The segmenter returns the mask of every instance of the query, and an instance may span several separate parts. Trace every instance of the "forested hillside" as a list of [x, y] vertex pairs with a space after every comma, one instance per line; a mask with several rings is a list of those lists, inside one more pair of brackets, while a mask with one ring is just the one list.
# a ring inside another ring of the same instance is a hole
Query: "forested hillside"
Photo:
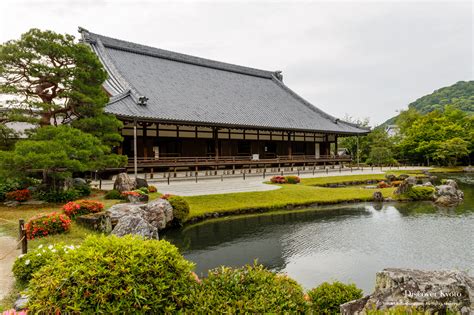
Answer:
[[[444, 111], [445, 105], [452, 105], [452, 109], [458, 109], [464, 112], [470, 113], [474, 113], [474, 81], [459, 81], [453, 85], [441, 88], [428, 95], [422, 97], [413, 102], [408, 105], [409, 109], [414, 109], [423, 114], [429, 113], [435, 110]], [[383, 125], [394, 124], [396, 119], [398, 116], [388, 119]]]

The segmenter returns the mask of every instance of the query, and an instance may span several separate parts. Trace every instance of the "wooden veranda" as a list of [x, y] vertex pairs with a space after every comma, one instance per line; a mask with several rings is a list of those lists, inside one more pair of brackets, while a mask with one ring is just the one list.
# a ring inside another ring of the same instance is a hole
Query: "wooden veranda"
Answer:
[[[313, 166], [349, 162], [353, 161], [351, 155], [322, 155], [318, 157], [311, 155], [295, 155], [293, 156], [279, 156], [272, 158], [257, 159], [252, 156], [230, 156], [208, 157], [162, 157], [157, 159], [153, 158], [138, 157], [136, 167], [144, 171], [162, 170], [169, 171], [184, 170], [193, 171], [197, 171], [205, 169], [232, 169], [268, 167], [301, 166]], [[134, 169], [134, 158], [129, 159], [128, 167], [130, 170]]]

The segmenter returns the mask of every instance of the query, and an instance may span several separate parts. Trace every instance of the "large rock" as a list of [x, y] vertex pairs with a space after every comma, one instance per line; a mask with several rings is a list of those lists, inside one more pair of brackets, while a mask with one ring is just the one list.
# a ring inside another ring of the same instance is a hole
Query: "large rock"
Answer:
[[76, 186], [87, 186], [88, 184], [86, 180], [82, 178], [74, 178], [73, 181], [73, 185]]
[[377, 191], [373, 193], [373, 197], [374, 201], [379, 202], [385, 201], [384, 200], [384, 198], [382, 193], [383, 192]]
[[106, 212], [109, 216], [111, 218], [111, 222], [113, 226], [115, 226], [121, 218], [127, 215], [133, 215], [140, 216], [142, 215], [144, 210], [142, 209], [143, 205], [143, 204], [120, 203], [113, 206], [106, 210]]
[[29, 300], [29, 297], [26, 289], [26, 291], [20, 294], [14, 303], [13, 307], [16, 311], [20, 311], [26, 309], [27, 309], [28, 304]]
[[[111, 222], [114, 227], [112, 233], [115, 234], [121, 234], [125, 231], [131, 231], [130, 224], [130, 218], [139, 218], [158, 231], [167, 227], [173, 220], [173, 210], [171, 205], [166, 199], [157, 199], [145, 204], [131, 204], [127, 203], [114, 205], [106, 211], [111, 220]], [[141, 228], [146, 229], [148, 226], [141, 223]], [[134, 219], [132, 223], [141, 222]], [[120, 233], [115, 231], [119, 226]]]
[[112, 225], [110, 216], [105, 212], [100, 212], [98, 213], [92, 213], [80, 216], [76, 218], [77, 223], [90, 229], [96, 231], [109, 234], [112, 230]]
[[464, 198], [464, 193], [460, 190], [458, 188], [456, 181], [448, 179], [444, 185], [440, 185], [435, 187], [436, 191], [435, 196], [435, 203], [440, 204], [438, 205], [449, 207], [454, 206], [460, 203]]
[[469, 314], [474, 306], [474, 279], [464, 272], [458, 271], [426, 271], [407, 269], [388, 268], [376, 274], [376, 280], [375, 291], [370, 295], [360, 299], [343, 304], [339, 307], [342, 314], [364, 314], [369, 309], [385, 310], [396, 307], [404, 306], [416, 308], [417, 310], [431, 314], [438, 312], [440, 314], [445, 314], [448, 309], [454, 313]]
[[130, 234], [134, 235], [138, 235], [148, 239], [158, 239], [158, 229], [146, 221], [143, 217], [139, 216], [130, 215], [126, 215], [121, 218], [118, 223], [113, 229], [112, 234], [119, 236], [122, 236]]
[[386, 176], [385, 174], [385, 179], [386, 177], [387, 181], [391, 182], [397, 180], [397, 179], [396, 175], [392, 174], [387, 174]]
[[149, 185], [148, 184], [146, 179], [140, 178], [136, 178], [135, 181], [135, 189], [144, 188], [148, 188]]
[[407, 177], [398, 187], [395, 191], [394, 193], [399, 195], [407, 192], [417, 183], [417, 179], [414, 177]]
[[169, 223], [173, 221], [173, 209], [171, 205], [167, 200], [163, 199], [156, 199], [146, 204], [145, 209], [145, 213], [144, 215], [145, 219], [160, 230], [166, 228]]
[[114, 184], [114, 190], [118, 190], [119, 192], [130, 191], [135, 189], [136, 188], [136, 184], [135, 180], [129, 177], [127, 173], [119, 173], [116, 178]]

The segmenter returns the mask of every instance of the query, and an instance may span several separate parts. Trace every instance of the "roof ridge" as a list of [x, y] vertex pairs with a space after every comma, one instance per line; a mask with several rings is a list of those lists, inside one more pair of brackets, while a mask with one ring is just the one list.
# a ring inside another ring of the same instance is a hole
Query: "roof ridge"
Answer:
[[93, 44], [98, 41], [101, 41], [104, 46], [114, 49], [151, 56], [195, 65], [243, 74], [260, 77], [271, 79], [278, 71], [270, 71], [223, 62], [175, 52], [154, 47], [135, 43], [98, 34], [90, 32], [79, 26], [79, 31], [83, 37], [83, 41]]

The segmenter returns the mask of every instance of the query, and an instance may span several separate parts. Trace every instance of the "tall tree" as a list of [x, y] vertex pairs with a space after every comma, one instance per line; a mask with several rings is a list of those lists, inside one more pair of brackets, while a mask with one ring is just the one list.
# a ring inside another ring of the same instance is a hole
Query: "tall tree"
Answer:
[[409, 120], [401, 123], [401, 138], [398, 148], [401, 155], [406, 159], [413, 161], [421, 162], [436, 161], [442, 164], [455, 164], [459, 159], [467, 156], [473, 152], [474, 147], [473, 143], [474, 135], [474, 121], [473, 116], [452, 107], [446, 105], [444, 113], [436, 110], [425, 115], [418, 114], [412, 108], [406, 113], [401, 114], [400, 119], [406, 116], [411, 118]]
[[[17, 121], [24, 121], [37, 124], [41, 127], [69, 123], [100, 138], [105, 144], [114, 145], [121, 141], [121, 136], [117, 133], [122, 124], [115, 117], [106, 115], [103, 110], [108, 101], [108, 96], [101, 87], [107, 75], [96, 55], [84, 44], [75, 42], [74, 36], [60, 34], [50, 31], [43, 31], [36, 29], [32, 29], [22, 35], [20, 39], [8, 41], [0, 46], [0, 93], [12, 96], [6, 102], [9, 109], [0, 118], [0, 122]], [[100, 130], [92, 127], [96, 123], [100, 126]]]

